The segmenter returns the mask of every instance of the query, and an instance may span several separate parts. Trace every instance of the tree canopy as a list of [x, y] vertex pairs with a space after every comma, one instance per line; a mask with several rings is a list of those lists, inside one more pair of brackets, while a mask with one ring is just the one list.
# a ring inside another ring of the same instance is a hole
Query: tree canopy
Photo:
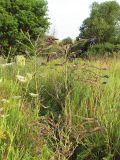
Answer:
[[63, 38], [62, 43], [63, 45], [72, 44], [73, 42], [72, 43], [72, 38], [70, 37], [68, 37], [64, 39]]
[[49, 24], [47, 14], [47, 2], [44, 0], [0, 0], [0, 44], [7, 53], [10, 47], [14, 47], [17, 45], [17, 41], [23, 41], [23, 35], [21, 32], [21, 31], [24, 33], [28, 32], [32, 39], [36, 39], [38, 35], [41, 35], [45, 33], [48, 28]]
[[82, 26], [80, 28], [80, 33], [79, 37], [82, 38], [90, 38], [95, 37], [101, 42], [114, 42], [118, 40], [120, 36], [120, 6], [117, 2], [113, 1], [108, 1], [98, 4], [100, 3], [94, 2], [91, 6], [91, 8], [90, 17], [86, 18], [83, 22]]

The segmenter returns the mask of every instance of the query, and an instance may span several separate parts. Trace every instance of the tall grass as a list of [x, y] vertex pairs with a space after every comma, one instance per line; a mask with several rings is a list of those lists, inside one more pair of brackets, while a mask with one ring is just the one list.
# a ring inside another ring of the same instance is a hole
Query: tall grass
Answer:
[[[118, 160], [120, 157], [120, 111], [119, 106], [120, 108], [120, 59], [107, 59], [106, 61], [102, 59], [89, 61], [76, 60], [72, 63], [67, 62], [63, 65], [61, 65], [63, 60], [59, 59], [48, 63], [45, 65], [39, 64], [39, 58], [36, 57], [31, 60], [27, 60], [25, 66], [21, 69], [15, 62], [10, 66], [3, 66], [1, 61], [0, 84], [0, 159], [3, 160], [67, 160], [99, 160], [111, 160], [113, 159]], [[28, 81], [24, 83], [17, 79], [16, 74], [26, 78], [28, 74], [33, 76]]]

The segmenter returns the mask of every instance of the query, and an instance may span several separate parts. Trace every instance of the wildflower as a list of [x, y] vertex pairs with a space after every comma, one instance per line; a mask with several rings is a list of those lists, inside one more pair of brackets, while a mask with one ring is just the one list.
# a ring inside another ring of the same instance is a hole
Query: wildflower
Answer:
[[16, 75], [17, 80], [21, 82], [22, 83], [29, 83], [30, 82], [32, 78], [32, 74], [28, 73], [27, 73], [25, 77], [20, 75]]
[[26, 77], [20, 75], [16, 75], [17, 80], [22, 83], [26, 83], [27, 81]]
[[16, 62], [19, 67], [24, 67], [25, 65], [25, 57], [22, 55], [18, 55], [16, 58]]
[[40, 94], [30, 93], [29, 94], [30, 96], [34, 98], [38, 97], [39, 95]]
[[10, 63], [6, 63], [1, 65], [1, 67], [5, 67], [14, 65], [14, 62]]
[[2, 102], [5, 104], [5, 103], [9, 103], [9, 100], [3, 98], [1, 101]]

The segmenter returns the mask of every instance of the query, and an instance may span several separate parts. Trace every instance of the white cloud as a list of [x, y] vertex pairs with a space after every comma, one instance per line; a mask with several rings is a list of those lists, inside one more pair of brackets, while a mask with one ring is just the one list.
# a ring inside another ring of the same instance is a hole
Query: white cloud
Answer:
[[[50, 21], [52, 23], [51, 28], [51, 32], [53, 32], [53, 30], [56, 30], [56, 36], [61, 39], [62, 39], [69, 36], [73, 38], [75, 38], [77, 35], [78, 37], [80, 25], [82, 24], [83, 20], [89, 16], [90, 10], [90, 5], [96, 0], [46, 0], [48, 1], [48, 5]], [[102, 2], [106, 0], [104, 0], [97, 0], [97, 2]], [[119, 2], [120, 2], [120, 0], [116, 1]]]

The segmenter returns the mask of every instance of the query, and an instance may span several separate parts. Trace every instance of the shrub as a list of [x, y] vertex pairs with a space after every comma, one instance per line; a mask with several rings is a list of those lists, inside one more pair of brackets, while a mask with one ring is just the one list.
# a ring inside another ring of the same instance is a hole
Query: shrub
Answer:
[[115, 45], [107, 42], [108, 43], [103, 43], [97, 44], [88, 49], [87, 54], [89, 56], [98, 56], [109, 55], [113, 55], [114, 52], [118, 51]]

